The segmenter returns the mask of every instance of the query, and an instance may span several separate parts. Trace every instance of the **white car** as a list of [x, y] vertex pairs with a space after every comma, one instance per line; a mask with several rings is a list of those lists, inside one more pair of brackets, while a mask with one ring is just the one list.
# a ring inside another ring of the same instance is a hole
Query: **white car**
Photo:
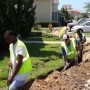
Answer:
[[71, 31], [71, 28], [76, 25], [80, 25], [87, 21], [89, 21], [89, 19], [83, 18], [82, 18], [77, 21], [73, 20], [74, 22], [72, 23], [68, 23], [67, 26], [68, 31]]
[[76, 32], [77, 32], [78, 29], [84, 32], [90, 32], [90, 21], [88, 21], [80, 25], [73, 26], [71, 29], [71, 31]]

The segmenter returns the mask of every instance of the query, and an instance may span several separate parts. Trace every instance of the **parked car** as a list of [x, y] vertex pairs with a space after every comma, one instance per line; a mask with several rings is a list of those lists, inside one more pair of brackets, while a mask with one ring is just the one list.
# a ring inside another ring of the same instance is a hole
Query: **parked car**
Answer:
[[83, 18], [79, 19], [77, 22], [69, 23], [67, 25], [68, 32], [69, 31], [71, 31], [71, 28], [76, 25], [80, 25], [85, 22], [88, 21], [89, 21], [89, 19]]
[[83, 32], [90, 32], [90, 21], [87, 21], [79, 25], [74, 26], [70, 29], [72, 30], [70, 31], [77, 32], [77, 30], [81, 30]]

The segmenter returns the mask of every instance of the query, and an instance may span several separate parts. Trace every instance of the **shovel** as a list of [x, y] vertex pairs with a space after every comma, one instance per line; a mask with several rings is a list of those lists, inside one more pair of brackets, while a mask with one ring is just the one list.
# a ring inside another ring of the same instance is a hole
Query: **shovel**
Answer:
[[68, 66], [66, 65], [61, 72], [65, 71], [66, 70]]
[[[68, 67], [67, 65], [66, 65], [61, 72], [65, 71]], [[71, 60], [69, 64], [70, 65], [73, 60]]]
[[[9, 67], [8, 72], [8, 76], [11, 76], [12, 69], [13, 68]], [[8, 90], [9, 90], [9, 85], [11, 84], [8, 84]]]

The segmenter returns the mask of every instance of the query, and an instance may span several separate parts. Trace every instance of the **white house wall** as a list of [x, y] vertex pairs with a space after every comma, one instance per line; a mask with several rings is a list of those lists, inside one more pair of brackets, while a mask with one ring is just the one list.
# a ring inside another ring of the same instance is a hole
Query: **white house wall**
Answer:
[[49, 21], [52, 19], [50, 18], [51, 14], [50, 11], [51, 13], [50, 8], [51, 10], [50, 0], [34, 0], [34, 3], [37, 5], [36, 10], [36, 17], [38, 18], [35, 20], [41, 22], [44, 21], [42, 22]]

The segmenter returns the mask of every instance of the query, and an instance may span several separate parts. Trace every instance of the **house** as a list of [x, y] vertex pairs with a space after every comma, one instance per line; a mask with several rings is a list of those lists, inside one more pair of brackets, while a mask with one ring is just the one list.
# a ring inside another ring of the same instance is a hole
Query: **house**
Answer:
[[73, 9], [72, 8], [72, 5], [70, 4], [67, 4], [63, 5], [63, 8], [69, 10]]
[[47, 22], [56, 21], [57, 23], [58, 19], [58, 8], [59, 0], [34, 0], [34, 4], [36, 5], [36, 22]]

